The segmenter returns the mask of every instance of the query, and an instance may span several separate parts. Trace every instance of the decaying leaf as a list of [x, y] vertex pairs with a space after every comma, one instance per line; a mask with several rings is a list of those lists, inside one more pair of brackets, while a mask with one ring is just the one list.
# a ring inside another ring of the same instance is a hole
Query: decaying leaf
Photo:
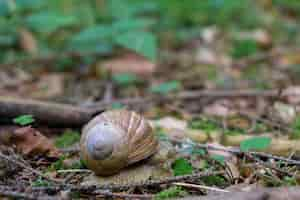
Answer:
[[61, 155], [60, 154], [59, 150], [54, 146], [51, 140], [40, 133], [40, 132], [33, 128], [29, 126], [17, 129], [13, 132], [13, 134], [12, 143], [15, 145], [17, 150], [23, 154], [32, 156], [39, 155], [45, 155], [52, 158], [57, 158]]
[[109, 71], [113, 74], [128, 73], [134, 74], [142, 76], [147, 76], [151, 75], [155, 72], [156, 68], [156, 64], [151, 62], [147, 59], [139, 55], [133, 53], [129, 53], [116, 58], [103, 62], [99, 64], [99, 71], [103, 70], [103, 68]]

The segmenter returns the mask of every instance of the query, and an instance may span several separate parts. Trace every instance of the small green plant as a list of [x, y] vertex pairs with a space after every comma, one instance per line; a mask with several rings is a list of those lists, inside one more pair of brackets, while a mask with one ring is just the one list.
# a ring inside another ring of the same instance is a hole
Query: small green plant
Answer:
[[219, 175], [215, 175], [211, 176], [203, 177], [203, 179], [202, 179], [205, 184], [205, 185], [212, 186], [224, 186], [226, 182], [226, 179], [223, 177]]
[[112, 76], [112, 80], [117, 84], [121, 86], [125, 86], [124, 87], [136, 84], [137, 83], [140, 81], [136, 75], [134, 74], [127, 73], [124, 73], [120, 74], [116, 74]]
[[59, 159], [53, 163], [48, 167], [48, 171], [55, 171], [65, 169], [64, 161], [66, 158], [65, 156], [61, 156], [60, 158], [59, 156]]
[[293, 123], [292, 122], [291, 128], [292, 126], [292, 131], [291, 138], [294, 139], [299, 139], [300, 137], [300, 116], [297, 116]]
[[193, 172], [193, 168], [192, 166], [186, 159], [182, 158], [179, 158], [175, 160], [172, 165], [173, 174], [176, 176], [184, 175], [189, 174], [191, 174]]
[[222, 165], [226, 164], [225, 163], [225, 157], [222, 155], [215, 155], [217, 154], [213, 155], [212, 154], [211, 158], [216, 161]]
[[258, 51], [258, 47], [256, 42], [253, 40], [236, 40], [233, 45], [233, 48], [231, 53], [232, 57], [233, 57], [237, 59], [248, 56], [252, 55]]
[[210, 133], [210, 132], [218, 130], [219, 128], [218, 124], [214, 122], [211, 120], [204, 118], [196, 118], [198, 119], [194, 119], [189, 122], [188, 126], [193, 129], [199, 129], [205, 131], [206, 133]]
[[16, 124], [24, 126], [27, 125], [32, 124], [35, 120], [33, 117], [33, 115], [21, 115], [13, 119], [13, 122]]
[[56, 146], [60, 148], [65, 148], [70, 146], [76, 143], [77, 142], [79, 142], [80, 138], [80, 133], [76, 131], [68, 130], [66, 131], [62, 134], [62, 135], [57, 138], [56, 137], [55, 144]]
[[175, 91], [179, 89], [181, 84], [180, 83], [180, 82], [175, 80], [173, 81], [165, 82], [158, 85], [152, 86], [150, 89], [150, 90], [152, 93], [161, 94], [167, 94], [171, 92]]
[[51, 183], [46, 180], [45, 181], [42, 177], [38, 177], [36, 180], [31, 183], [31, 186], [34, 187], [44, 187], [51, 186]]
[[241, 150], [246, 152], [252, 150], [263, 150], [269, 147], [271, 143], [272, 139], [269, 137], [263, 136], [259, 136], [257, 137], [253, 137], [245, 140], [240, 143], [240, 148]]
[[297, 186], [298, 184], [296, 177], [292, 177], [286, 176], [283, 178], [283, 186]]
[[157, 194], [155, 195], [155, 199], [157, 200], [161, 200], [168, 199], [176, 197], [182, 197], [188, 194], [187, 193], [183, 188], [182, 190], [182, 187], [177, 186], [173, 186], [168, 188], [164, 190], [163, 190]]
[[227, 135], [233, 136], [242, 135], [246, 134], [246, 131], [243, 129], [238, 128], [234, 129], [228, 129], [224, 131], [224, 134]]
[[121, 109], [125, 106], [124, 105], [118, 102], [114, 102], [111, 104], [111, 108], [114, 109]]

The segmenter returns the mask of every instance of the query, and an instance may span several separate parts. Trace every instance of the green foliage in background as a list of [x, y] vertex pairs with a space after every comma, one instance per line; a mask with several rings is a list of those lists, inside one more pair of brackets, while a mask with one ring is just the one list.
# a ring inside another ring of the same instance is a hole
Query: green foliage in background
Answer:
[[158, 41], [163, 39], [165, 33], [172, 33], [175, 43], [199, 35], [202, 26], [215, 25], [227, 27], [237, 24], [243, 28], [248, 28], [259, 26], [260, 22], [259, 18], [256, 14], [259, 10], [251, 0], [243, 0], [239, 1], [231, 0], [204, 0], [200, 1], [188, 0], [184, 2], [180, 0], [173, 0], [172, 2], [165, 0], [150, 1], [142, 0], [109, 0], [111, 1], [99, 0], [95, 1], [89, 0], [85, 1], [73, 0], [55, 0], [51, 1], [41, 0], [17, 0], [13, 1], [5, 0], [0, 2], [0, 45], [1, 61], [7, 62], [11, 59], [23, 57], [24, 52], [18, 50], [19, 32], [20, 28], [24, 28], [32, 32], [34, 37], [37, 41], [40, 55], [72, 51], [88, 53], [92, 52], [102, 54], [112, 53], [117, 48], [123, 48], [132, 50], [145, 57], [152, 60], [157, 60], [158, 48]]

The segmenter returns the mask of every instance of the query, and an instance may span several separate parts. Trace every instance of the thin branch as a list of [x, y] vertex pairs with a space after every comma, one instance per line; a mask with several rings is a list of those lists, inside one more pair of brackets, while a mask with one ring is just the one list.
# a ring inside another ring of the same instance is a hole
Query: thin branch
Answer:
[[61, 183], [61, 181], [54, 179], [51, 178], [47, 176], [39, 171], [32, 168], [33, 167], [28, 166], [23, 163], [19, 161], [9, 157], [5, 155], [1, 152], [0, 153], [0, 158], [7, 160], [7, 161], [19, 166], [22, 168], [23, 168], [33, 173], [34, 174], [46, 179], [52, 182], [57, 183]]
[[[238, 148], [230, 148], [215, 146], [209, 144], [205, 144], [186, 142], [186, 143], [189, 143], [196, 146], [194, 147], [196, 147], [208, 150], [213, 150], [226, 152], [238, 155], [242, 155], [241, 156], [245, 154], [245, 152], [242, 151]], [[258, 157], [263, 158], [272, 159], [285, 162], [289, 164], [300, 166], [300, 161], [287, 158], [266, 153], [262, 152], [258, 152], [251, 151], [247, 152], [246, 152], [247, 154]], [[184, 143], [182, 140], [175, 139], [171, 139], [169, 138], [170, 141], [175, 143], [180, 144]]]
[[58, 200], [58, 198], [50, 197], [45, 197], [47, 196], [41, 197], [40, 197], [36, 195], [22, 192], [16, 191], [12, 188], [10, 188], [6, 186], [4, 187], [0, 186], [0, 195], [2, 196], [14, 198], [19, 198], [31, 200]]
[[182, 186], [192, 188], [203, 189], [217, 192], [221, 192], [226, 193], [231, 191], [226, 190], [213, 187], [206, 186], [202, 185], [194, 184], [187, 183], [183, 183], [177, 182], [179, 183], [173, 183], [173, 185]]
[[102, 185], [80, 186], [76, 186], [68, 184], [60, 184], [56, 186], [38, 187], [33, 188], [33, 190], [40, 190], [55, 191], [59, 191], [63, 189], [67, 189], [72, 191], [76, 191], [89, 194], [101, 190], [124, 190], [130, 188], [138, 187], [159, 186], [165, 184], [171, 184], [175, 182], [178, 182], [187, 180], [191, 181], [192, 180], [199, 179], [210, 176], [220, 175], [224, 174], [224, 171], [219, 171], [211, 172], [213, 171], [210, 171], [206, 172], [201, 172], [188, 175], [176, 176], [169, 177], [164, 179], [156, 180], [152, 180], [141, 182], [126, 184], [112, 184]]

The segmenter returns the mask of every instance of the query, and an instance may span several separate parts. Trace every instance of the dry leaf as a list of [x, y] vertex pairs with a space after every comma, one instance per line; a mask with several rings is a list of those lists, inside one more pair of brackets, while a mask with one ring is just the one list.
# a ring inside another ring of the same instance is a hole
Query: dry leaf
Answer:
[[96, 68], [100, 68], [100, 72], [103, 68], [108, 70], [109, 71], [113, 74], [128, 73], [130, 73], [142, 76], [147, 76], [151, 75], [155, 72], [156, 68], [156, 64], [153, 63], [141, 56], [133, 53], [129, 53], [113, 59], [100, 63], [100, 65]]
[[216, 102], [204, 108], [204, 113], [211, 116], [223, 117], [227, 117], [235, 115], [237, 113], [232, 109], [230, 108], [231, 104], [229, 101], [225, 101], [221, 100], [220, 101], [216, 101]]
[[281, 97], [288, 103], [291, 104], [296, 105], [294, 104], [299, 104], [300, 102], [300, 86], [290, 86], [288, 87], [282, 91]]
[[276, 121], [282, 122], [286, 124], [290, 124], [293, 123], [296, 117], [296, 109], [294, 106], [287, 104], [286, 104], [279, 102], [275, 102], [273, 106], [270, 110], [270, 114], [269, 112], [270, 117]]
[[38, 99], [47, 99], [59, 96], [63, 94], [64, 90], [64, 76], [60, 74], [53, 73], [51, 74], [47, 74], [43, 76], [41, 76], [37, 83], [32, 84], [31, 88], [30, 97]]
[[38, 47], [37, 42], [32, 33], [29, 31], [25, 29], [21, 29], [19, 33], [20, 35], [20, 45], [23, 50], [28, 53], [32, 55], [36, 55], [38, 52]]
[[28, 127], [19, 128], [19, 129], [14, 130], [12, 143], [15, 145], [17, 150], [22, 153], [26, 155], [34, 156], [35, 155], [45, 155], [52, 158], [57, 158], [61, 155], [60, 154], [59, 150], [55, 147], [51, 140], [43, 135], [38, 131], [32, 127], [28, 126]]

